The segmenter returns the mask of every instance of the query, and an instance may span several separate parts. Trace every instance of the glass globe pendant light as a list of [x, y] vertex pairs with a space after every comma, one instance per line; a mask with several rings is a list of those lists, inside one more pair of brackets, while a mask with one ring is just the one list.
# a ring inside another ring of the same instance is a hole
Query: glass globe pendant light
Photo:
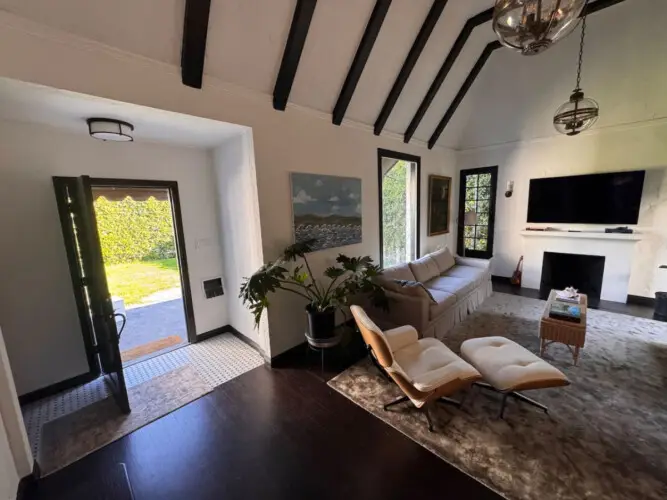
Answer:
[[586, 24], [586, 18], [584, 17], [582, 24], [576, 87], [571, 95], [569, 100], [558, 108], [553, 119], [554, 126], [558, 132], [571, 136], [577, 135], [581, 132], [590, 128], [597, 120], [599, 116], [599, 104], [593, 99], [585, 97], [580, 85]]
[[502, 44], [520, 52], [524, 55], [534, 55], [540, 53], [572, 32], [576, 26], [579, 16], [588, 0], [496, 0], [493, 18], [493, 28]]

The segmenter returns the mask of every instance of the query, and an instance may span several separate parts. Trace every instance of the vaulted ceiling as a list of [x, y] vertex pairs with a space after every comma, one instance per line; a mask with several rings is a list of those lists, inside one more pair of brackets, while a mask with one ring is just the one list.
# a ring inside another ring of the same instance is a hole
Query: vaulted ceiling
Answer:
[[[331, 114], [334, 124], [343, 119], [362, 123], [374, 128], [376, 134], [391, 132], [402, 135], [405, 141], [418, 140], [434, 145], [457, 147], [461, 131], [453, 135], [444, 133], [460, 104], [499, 46], [491, 27], [492, 0], [117, 0], [113, 2], [92, 2], [88, 0], [0, 0], [0, 8], [29, 19], [145, 57], [182, 67], [184, 84], [204, 87], [208, 76], [274, 97], [274, 108], [282, 110], [287, 102]], [[620, 3], [624, 0], [591, 0], [589, 8], [592, 12]], [[201, 74], [203, 53], [203, 81]]]

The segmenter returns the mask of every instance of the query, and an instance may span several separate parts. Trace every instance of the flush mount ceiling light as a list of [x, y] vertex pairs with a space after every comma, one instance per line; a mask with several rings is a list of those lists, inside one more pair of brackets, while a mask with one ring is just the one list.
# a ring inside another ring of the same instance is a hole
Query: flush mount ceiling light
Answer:
[[580, 14], [588, 0], [496, 0], [493, 18], [493, 29], [503, 45], [518, 51], [525, 55], [534, 55], [540, 53], [572, 32], [576, 26]]
[[580, 85], [581, 81], [581, 74], [586, 26], [586, 18], [584, 17], [582, 24], [576, 86], [568, 101], [559, 107], [553, 119], [554, 126], [558, 132], [571, 136], [577, 135], [581, 132], [591, 127], [597, 120], [599, 116], [599, 105], [595, 100], [585, 97]]
[[89, 130], [89, 134], [93, 137], [105, 141], [128, 142], [133, 141], [133, 134], [134, 126], [126, 122], [114, 119], [104, 118], [88, 118], [87, 122]]

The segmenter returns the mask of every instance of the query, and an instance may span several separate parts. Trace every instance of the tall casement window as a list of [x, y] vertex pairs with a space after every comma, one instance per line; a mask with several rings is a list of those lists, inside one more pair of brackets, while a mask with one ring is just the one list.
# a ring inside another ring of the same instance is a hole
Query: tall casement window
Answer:
[[419, 234], [420, 216], [419, 212], [420, 188], [420, 157], [379, 149], [378, 154], [380, 229], [380, 247], [381, 263], [384, 268], [415, 260], [419, 255]]
[[489, 259], [493, 256], [493, 249], [497, 175], [498, 168], [495, 166], [482, 168], [464, 170], [460, 171], [460, 179], [457, 254], [469, 257]]

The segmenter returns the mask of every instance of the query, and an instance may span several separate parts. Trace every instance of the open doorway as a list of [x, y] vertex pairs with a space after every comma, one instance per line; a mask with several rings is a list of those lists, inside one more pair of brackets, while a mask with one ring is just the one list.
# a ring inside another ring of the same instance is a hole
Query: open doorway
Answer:
[[420, 216], [419, 212], [420, 188], [420, 157], [384, 150], [378, 150], [379, 197], [380, 211], [380, 243], [381, 265], [386, 268], [417, 259], [419, 255], [419, 238]]
[[192, 332], [192, 321], [188, 321], [188, 311], [193, 310], [188, 302], [189, 291], [185, 294], [183, 266], [187, 267], [184, 250], [179, 249], [177, 231], [180, 226], [174, 202], [174, 193], [178, 193], [175, 183], [156, 181], [143, 182], [107, 179], [91, 181], [91, 185], [98, 232], [108, 286], [117, 320], [120, 354], [124, 366], [139, 362], [188, 343]]

